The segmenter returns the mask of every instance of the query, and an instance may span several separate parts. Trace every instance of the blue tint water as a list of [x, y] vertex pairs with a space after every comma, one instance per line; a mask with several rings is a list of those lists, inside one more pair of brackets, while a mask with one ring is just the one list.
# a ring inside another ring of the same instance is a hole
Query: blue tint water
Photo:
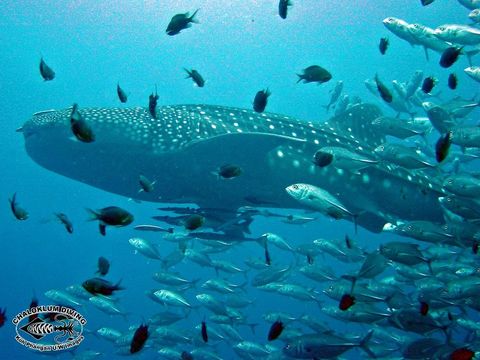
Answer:
[[[29, 351], [14, 340], [15, 330], [10, 319], [26, 308], [35, 294], [43, 305], [51, 302], [42, 294], [49, 289], [61, 289], [93, 276], [99, 255], [111, 260], [111, 271], [108, 278], [115, 282], [121, 279], [126, 289], [120, 293], [121, 305], [128, 314], [128, 323], [120, 317], [110, 318], [89, 305], [76, 309], [88, 319], [87, 329], [93, 331], [102, 326], [113, 327], [125, 332], [130, 325], [137, 326], [151, 315], [163, 309], [144, 295], [144, 290], [162, 287], [151, 280], [151, 274], [159, 268], [159, 264], [134, 254], [127, 240], [139, 234], [130, 228], [110, 230], [106, 237], [101, 237], [94, 223], [86, 222], [85, 207], [94, 208], [115, 205], [126, 208], [136, 215], [137, 224], [151, 222], [150, 217], [158, 213], [158, 204], [146, 203], [138, 204], [47, 171], [31, 161], [24, 150], [22, 136], [14, 131], [35, 112], [52, 108], [64, 108], [75, 102], [84, 107], [97, 106], [109, 107], [118, 106], [115, 88], [118, 80], [129, 95], [129, 106], [146, 106], [148, 97], [157, 83], [160, 104], [203, 103], [250, 108], [255, 92], [267, 87], [273, 92], [266, 110], [311, 120], [326, 120], [326, 115], [321, 105], [327, 104], [334, 80], [344, 80], [344, 92], [384, 106], [366, 91], [363, 82], [377, 73], [386, 82], [396, 79], [406, 81], [417, 68], [440, 79], [439, 86], [446, 98], [451, 98], [446, 82], [449, 72], [438, 67], [438, 54], [432, 53], [430, 62], [426, 61], [423, 50], [396, 38], [383, 27], [382, 19], [392, 16], [434, 27], [446, 23], [465, 23], [468, 12], [455, 1], [437, 1], [423, 8], [418, 1], [345, 1], [296, 0], [285, 21], [277, 16], [277, 1], [255, 0], [228, 1], [212, 0], [128, 2], [111, 1], [1, 1], [0, 6], [0, 111], [1, 177], [0, 237], [1, 241], [0, 308], [7, 308], [7, 322], [0, 330], [0, 359], [35, 359], [40, 355]], [[245, 339], [265, 343], [268, 326], [260, 316], [267, 311], [288, 310], [294, 315], [311, 314], [320, 317], [338, 331], [357, 329], [359, 335], [365, 334], [365, 327], [353, 327], [322, 316], [316, 305], [286, 298], [252, 289], [250, 293], [256, 304], [247, 311], [249, 322], [260, 324], [253, 335], [247, 327], [240, 330]], [[353, 236], [353, 224], [342, 221], [321, 219], [305, 226], [286, 226], [269, 219], [257, 219], [252, 228], [254, 237], [270, 230], [282, 235], [292, 244], [304, 243], [317, 238], [341, 238], [347, 232]], [[321, 86], [296, 84], [296, 73], [314, 63], [331, 70], [333, 81]], [[197, 10], [200, 23], [174, 37], [166, 36], [165, 29], [171, 17], [180, 12]], [[477, 93], [479, 87], [461, 71], [468, 63], [463, 56], [454, 67], [459, 77], [458, 96], [471, 97]], [[77, 352], [92, 349], [104, 353], [106, 358], [114, 358], [115, 348], [110, 344], [87, 333]], [[264, 252], [258, 245], [246, 245], [217, 257], [229, 259], [246, 268], [242, 261], [253, 254], [261, 258]], [[27, 222], [15, 221], [6, 201], [15, 191], [20, 204], [31, 213]], [[360, 230], [356, 241], [371, 250], [384, 240], [394, 238]], [[201, 269], [196, 265], [184, 262], [177, 270], [189, 278], [216, 276], [212, 269]], [[195, 88], [185, 77], [182, 67], [198, 69], [207, 81], [204, 89]], [[43, 82], [37, 69], [41, 55], [56, 72], [55, 81]], [[75, 231], [71, 236], [53, 218], [52, 212], [64, 212], [74, 221]], [[200, 308], [180, 325], [192, 330], [209, 312]], [[271, 249], [273, 261], [289, 264], [293, 257], [277, 249]], [[379, 38], [389, 35], [391, 45], [386, 56], [381, 56], [378, 50]], [[173, 249], [172, 244], [162, 242], [159, 235], [146, 234], [147, 239], [158, 240], [163, 256]], [[226, 358], [234, 357], [227, 343], [217, 349]], [[156, 357], [154, 349], [150, 348], [139, 354], [141, 358]], [[323, 288], [298, 276], [299, 283]], [[317, 260], [339, 265], [326, 256]], [[186, 296], [194, 303], [195, 291], [189, 291]], [[233, 276], [231, 281], [242, 282], [243, 276]], [[352, 350], [348, 356], [354, 358], [361, 353]], [[70, 358], [70, 354], [61, 354], [59, 358]]]

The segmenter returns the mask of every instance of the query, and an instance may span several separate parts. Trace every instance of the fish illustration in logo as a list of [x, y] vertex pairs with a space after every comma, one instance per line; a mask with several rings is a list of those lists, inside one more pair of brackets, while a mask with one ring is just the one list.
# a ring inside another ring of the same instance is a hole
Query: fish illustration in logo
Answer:
[[42, 319], [38, 317], [19, 328], [33, 337], [37, 340], [39, 340], [48, 335], [58, 332], [61, 334], [56, 335], [54, 339], [56, 343], [61, 343], [63, 337], [68, 336], [68, 342], [79, 335], [74, 328], [75, 324], [75, 320], [71, 319], [58, 320], [58, 325], [47, 322]]

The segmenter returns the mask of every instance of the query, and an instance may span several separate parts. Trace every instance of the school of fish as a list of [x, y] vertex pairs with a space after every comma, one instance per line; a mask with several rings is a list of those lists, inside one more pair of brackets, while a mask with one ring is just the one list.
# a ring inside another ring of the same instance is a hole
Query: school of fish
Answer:
[[[373, 96], [366, 101], [343, 93], [344, 80], [337, 80], [330, 90], [330, 102], [324, 105], [328, 119], [321, 124], [266, 112], [272, 91], [267, 87], [252, 95], [252, 109], [205, 105], [157, 106], [157, 88], [143, 107], [91, 108], [73, 104], [71, 108], [38, 112], [20, 128], [29, 157], [47, 169], [107, 191], [138, 200], [162, 203], [154, 224], [135, 224], [133, 228], [141, 235], [126, 240], [134, 253], [158, 265], [150, 276], [158, 285], [143, 294], [162, 309], [157, 314], [142, 314], [144, 321], [133, 324], [120, 299], [129, 292], [128, 283], [109, 281], [110, 261], [98, 253], [98, 269], [85, 274], [84, 282], [42, 292], [48, 301], [73, 308], [94, 307], [110, 316], [122, 316], [128, 325], [122, 330], [110, 326], [107, 316], [103, 327], [89, 331], [110, 344], [113, 354], [129, 355], [140, 352], [163, 359], [332, 359], [345, 358], [410, 359], [473, 359], [480, 356], [480, 298], [480, 274], [478, 264], [480, 237], [480, 174], [474, 170], [480, 156], [480, 128], [477, 123], [479, 99], [454, 96], [446, 101], [437, 92], [438, 81], [433, 75], [413, 70], [409, 78], [388, 83], [374, 72], [364, 85]], [[459, 81], [480, 82], [480, 66], [474, 66], [480, 55], [480, 0], [457, 0], [470, 11], [470, 24], [445, 24], [434, 29], [391, 16], [382, 22], [395, 37], [424, 48], [427, 60], [433, 62], [430, 50], [439, 54], [438, 68], [449, 69], [464, 55], [471, 65], [463, 70], [467, 77], [452, 72], [447, 83], [453, 95]], [[292, 239], [267, 228], [261, 236], [252, 236], [250, 226], [258, 217], [281, 222], [293, 228], [309, 225], [321, 217], [352, 222], [342, 239]], [[101, 236], [111, 237], [109, 229], [129, 226], [137, 220], [129, 210], [112, 205], [99, 209], [86, 209], [91, 221], [96, 221]], [[272, 310], [253, 320], [247, 315], [256, 302], [253, 292], [283, 296], [294, 309], [306, 304], [315, 310], [303, 315]], [[327, 86], [336, 70], [312, 64], [298, 71], [298, 83]], [[166, 29], [167, 36], [181, 36], [181, 31], [195, 31], [202, 10], [173, 15]], [[359, 226], [373, 233], [392, 233], [393, 239], [368, 250], [357, 236]], [[12, 214], [19, 221], [30, 221], [26, 194], [13, 193], [9, 201]], [[206, 92], [209, 84], [197, 70], [184, 68], [187, 77]], [[41, 57], [39, 68], [43, 81], [54, 81], [57, 73]], [[285, 20], [295, 8], [290, 0], [278, 0], [278, 16]], [[53, 213], [70, 235], [77, 228], [65, 213]], [[225, 256], [247, 246], [252, 256], [242, 262]], [[382, 56], [388, 56], [393, 39], [381, 37], [377, 48]], [[116, 91], [120, 104], [128, 103], [128, 94], [117, 82]], [[91, 350], [77, 351], [78, 358], [93, 359], [102, 354]], [[195, 268], [211, 269], [212, 277], [196, 277]], [[345, 331], [339, 332], [320, 319], [328, 317]], [[193, 270], [183, 274], [175, 269], [180, 264], [188, 264]], [[269, 331], [263, 334], [255, 330], [259, 323], [268, 324]], [[6, 310], [0, 308], [0, 328], [6, 322]], [[203, 319], [192, 325], [192, 312], [203, 315]], [[218, 348], [229, 349], [230, 357], [220, 357]], [[165, 255], [162, 243], [169, 243], [174, 250]], [[337, 263], [336, 269], [324, 264], [325, 257]], [[435, 2], [422, 0], [420, 5], [427, 6]], [[388, 109], [394, 116], [384, 115], [382, 109]], [[35, 297], [30, 306], [39, 305]]]

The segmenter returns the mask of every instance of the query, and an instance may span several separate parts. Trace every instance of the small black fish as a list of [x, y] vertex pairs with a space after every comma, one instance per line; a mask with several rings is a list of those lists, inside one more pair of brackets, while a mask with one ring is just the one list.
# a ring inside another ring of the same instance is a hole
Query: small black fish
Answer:
[[125, 210], [121, 208], [115, 206], [111, 206], [95, 211], [90, 209], [86, 209], [90, 214], [91, 218], [89, 219], [92, 221], [99, 220], [99, 225], [100, 233], [105, 236], [106, 233], [106, 225], [119, 227], [128, 225], [133, 222], [134, 218], [132, 214]]
[[257, 92], [253, 103], [253, 108], [255, 112], [262, 113], [265, 109], [268, 101], [268, 97], [272, 94], [271, 93], [268, 88], [264, 90], [262, 90]]
[[24, 209], [20, 207], [16, 201], [16, 194], [15, 192], [10, 200], [9, 198], [10, 206], [11, 210], [16, 219], [21, 220], [27, 220], [29, 216], [28, 212]]
[[333, 159], [333, 155], [329, 153], [323, 152], [320, 150], [318, 150], [314, 155], [313, 159], [313, 163], [318, 166], [320, 167], [324, 167], [327, 166], [332, 163]]
[[461, 53], [463, 47], [459, 48], [455, 47], [450, 47], [446, 49], [445, 49], [441, 56], [439, 63], [441, 67], [445, 68], [449, 68], [451, 66], [457, 61], [458, 57]]
[[388, 37], [384, 37], [380, 39], [379, 48], [380, 53], [384, 56], [389, 46], [389, 41]]
[[282, 322], [278, 320], [271, 325], [268, 335], [268, 341], [272, 341], [276, 339], [280, 336], [284, 329], [284, 326]]
[[[33, 297], [29, 306], [29, 309], [31, 309], [38, 306], [39, 303], [37, 298], [35, 297]], [[29, 319], [29, 322], [35, 320], [37, 317], [38, 319], [38, 314], [31, 314], [28, 319]]]
[[114, 291], [123, 290], [124, 288], [120, 286], [120, 281], [116, 284], [112, 284], [112, 283], [106, 280], [99, 278], [92, 278], [87, 280], [82, 283], [82, 287], [90, 293], [94, 295], [101, 295], [108, 296], [112, 295]]
[[100, 256], [98, 259], [98, 270], [95, 272], [102, 276], [104, 276], [108, 273], [110, 266], [109, 260], [104, 257]]
[[117, 93], [118, 97], [121, 102], [122, 103], [126, 103], [128, 98], [126, 93], [120, 86], [118, 82], [117, 84]]
[[190, 16], [188, 12], [183, 14], [177, 14], [173, 16], [168, 25], [166, 31], [167, 35], [168, 35], [172, 36], [177, 34], [181, 32], [180, 31], [188, 28], [191, 27], [191, 23], [198, 23], [198, 22], [195, 18], [196, 13], [197, 15], [198, 10], [198, 9]]
[[157, 102], [159, 98], [157, 91], [157, 87], [155, 85], [155, 95], [153, 92], [150, 96], [149, 94], [149, 112], [152, 117], [152, 118], [157, 119], [156, 109], [157, 105]]
[[2, 327], [6, 321], [7, 320], [6, 315], [6, 308], [3, 309], [3, 311], [0, 307], [0, 327]]
[[185, 228], [186, 229], [191, 231], [196, 229], [200, 227], [204, 224], [205, 220], [205, 217], [201, 215], [197, 214], [192, 214], [185, 219], [183, 224]]
[[218, 176], [224, 179], [231, 179], [240, 176], [243, 172], [242, 168], [240, 166], [232, 164], [227, 164], [221, 166], [217, 173]]
[[448, 78], [448, 87], [453, 90], [455, 90], [457, 87], [458, 82], [457, 77], [454, 73], [451, 73]]
[[268, 266], [272, 265], [271, 264], [271, 259], [268, 248], [269, 247], [265, 246], [265, 264]]
[[438, 139], [436, 143], [435, 148], [436, 159], [438, 163], [442, 162], [448, 155], [449, 149], [451, 144], [452, 132], [448, 131], [445, 135], [441, 135], [439, 139]]
[[437, 80], [433, 77], [432, 76], [425, 78], [422, 84], [422, 91], [427, 94], [428, 94], [431, 92], [435, 85]]
[[73, 225], [66, 215], [63, 213], [55, 213], [55, 215], [58, 219], [65, 227], [68, 233], [73, 233]]
[[297, 83], [303, 80], [303, 83], [317, 82], [319, 84], [327, 82], [332, 79], [332, 75], [325, 69], [317, 65], [312, 65], [303, 70], [303, 74], [296, 74], [299, 78], [297, 82]]
[[451, 359], [452, 360], [474, 360], [476, 357], [476, 352], [471, 350], [471, 349], [464, 347], [457, 349], [450, 353], [450, 354], [447, 358]]
[[345, 311], [355, 304], [355, 297], [349, 294], [344, 294], [341, 299], [339, 305], [339, 309], [343, 311]]
[[421, 303], [420, 301], [420, 313], [422, 316], [426, 316], [427, 315], [429, 311], [429, 307], [428, 303], [422, 301]]
[[186, 78], [191, 78], [198, 87], [204, 87], [205, 81], [201, 75], [196, 69], [189, 70], [185, 68], [184, 69], [187, 73], [188, 74]]
[[201, 326], [201, 335], [204, 342], [207, 343], [208, 341], [208, 336], [206, 322], [204, 321], [202, 321]]
[[345, 235], [345, 243], [348, 249], [352, 249], [352, 245], [351, 240], [348, 235]]
[[279, 3], [278, 9], [279, 11], [279, 15], [282, 19], [286, 19], [287, 18], [288, 8], [290, 6], [292, 6], [292, 2], [289, 0], [280, 0]]
[[378, 90], [381, 97], [385, 102], [390, 103], [393, 101], [393, 97], [392, 94], [388, 88], [379, 80], [378, 75], [375, 75], [375, 81], [377, 86], [377, 90]]
[[314, 263], [314, 258], [309, 254], [307, 254], [307, 262], [310, 266], [311, 265]]
[[194, 360], [193, 356], [188, 352], [187, 351], [183, 351], [181, 354], [181, 360]]
[[472, 253], [476, 255], [478, 254], [479, 250], [479, 245], [480, 245], [476, 240], [472, 245]]
[[40, 69], [41, 76], [43, 77], [44, 81], [49, 81], [54, 79], [55, 77], [55, 72], [44, 62], [43, 57], [42, 57], [40, 61], [39, 69]]
[[155, 182], [152, 182], [143, 175], [140, 174], [139, 177], [139, 182], [141, 187], [140, 192], [142, 191], [147, 192], [151, 192], [154, 190], [154, 186]]
[[143, 324], [138, 328], [137, 328], [132, 339], [130, 346], [130, 353], [136, 353], [140, 351], [144, 346], [149, 336], [148, 327], [148, 325], [143, 325]]
[[82, 142], [89, 143], [95, 141], [95, 136], [92, 130], [81, 114], [78, 109], [78, 104], [73, 104], [72, 111], [70, 117], [71, 128], [72, 132], [77, 139]]
[[435, 1], [433, 0], [421, 0], [421, 2], [422, 6], [426, 6], [429, 5]]

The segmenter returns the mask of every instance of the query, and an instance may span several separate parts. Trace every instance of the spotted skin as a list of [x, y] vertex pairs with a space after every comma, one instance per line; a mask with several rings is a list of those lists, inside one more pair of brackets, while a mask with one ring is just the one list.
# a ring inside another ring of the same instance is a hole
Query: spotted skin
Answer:
[[[400, 219], [440, 221], [442, 216], [437, 199], [440, 189], [434, 178], [423, 172], [410, 172], [397, 166], [381, 163], [354, 174], [329, 166], [320, 168], [312, 163], [314, 153], [323, 146], [342, 146], [362, 156], [371, 156], [375, 147], [384, 141], [383, 137], [374, 132], [369, 125], [381, 113], [374, 105], [359, 104], [342, 114], [322, 123], [305, 121], [273, 113], [256, 113], [250, 110], [208, 105], [183, 105], [157, 107], [157, 119], [152, 118], [146, 108], [81, 108], [82, 115], [96, 133], [96, 142], [88, 144], [81, 143], [72, 138], [69, 127], [70, 109], [37, 113], [22, 128], [27, 152], [33, 160], [49, 170], [108, 191], [137, 199], [161, 202], [196, 203], [201, 206], [233, 209], [250, 204], [244, 199], [255, 196], [283, 208], [299, 208], [299, 204], [289, 197], [284, 189], [291, 184], [301, 182], [321, 187], [338, 197], [352, 212], [360, 213], [357, 223], [373, 231], [381, 231], [385, 222]], [[243, 168], [242, 175], [230, 181], [221, 181], [213, 174], [221, 165], [233, 163]], [[138, 174], [158, 180], [152, 193], [138, 193]]]

